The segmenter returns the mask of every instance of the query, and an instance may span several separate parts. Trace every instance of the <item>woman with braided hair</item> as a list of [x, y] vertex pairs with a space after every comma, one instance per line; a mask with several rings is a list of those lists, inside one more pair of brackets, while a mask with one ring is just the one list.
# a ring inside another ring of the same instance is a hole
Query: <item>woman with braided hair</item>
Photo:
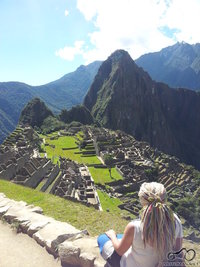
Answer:
[[[140, 219], [130, 222], [126, 227], [123, 236], [117, 236], [114, 230], [108, 230], [105, 235], [99, 235], [98, 244], [99, 245], [101, 254], [106, 261], [108, 266], [115, 267], [149, 267], [172, 266], [166, 262], [169, 256], [174, 254], [172, 252], [181, 250], [182, 246], [182, 226], [180, 220], [177, 215], [173, 213], [166, 201], [167, 194], [163, 184], [153, 182], [149, 183], [143, 183], [141, 186], [138, 194], [142, 207], [140, 214]], [[183, 262], [179, 262], [177, 266], [184, 266]], [[173, 266], [176, 266], [174, 261]]]

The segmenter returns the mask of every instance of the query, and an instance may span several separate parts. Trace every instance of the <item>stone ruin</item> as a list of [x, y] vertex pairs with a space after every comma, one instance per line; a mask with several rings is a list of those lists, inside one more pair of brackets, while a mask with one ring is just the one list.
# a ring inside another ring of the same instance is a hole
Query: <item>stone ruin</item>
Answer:
[[[96, 209], [101, 209], [100, 202], [95, 188], [93, 179], [87, 167], [83, 165], [79, 165], [73, 161], [64, 158], [60, 158], [60, 166], [53, 164], [51, 160], [45, 157], [43, 158], [40, 157], [36, 143], [34, 142], [34, 135], [35, 133], [31, 127], [25, 127], [25, 129], [17, 128], [6, 140], [0, 147], [0, 178], [11, 181], [15, 183], [34, 188], [43, 192], [49, 192], [62, 197], [72, 200], [79, 201], [87, 205], [93, 205]], [[58, 136], [53, 137], [51, 138], [58, 138]], [[73, 129], [74, 131], [78, 129]]]
[[[173, 191], [177, 188], [184, 188], [184, 191], [192, 192], [192, 183], [188, 183], [193, 179], [193, 172], [192, 168], [186, 168], [184, 164], [180, 163], [179, 159], [165, 154], [151, 147], [148, 143], [135, 140], [134, 137], [128, 135], [120, 131], [113, 131], [103, 128], [88, 127], [84, 129], [85, 139], [88, 142], [92, 140], [97, 154], [104, 161], [105, 155], [109, 153], [113, 156], [114, 165], [123, 178], [124, 179], [109, 183], [113, 190], [110, 193], [114, 196], [120, 197], [123, 203], [120, 208], [125, 209], [137, 216], [140, 206], [137, 195], [140, 186], [143, 182], [156, 181], [163, 183], [167, 190], [169, 196], [173, 195]], [[177, 197], [181, 198], [181, 195]]]
[[[169, 196], [173, 195], [175, 189], [181, 188], [185, 191], [192, 192], [194, 183], [189, 183], [193, 178], [193, 169], [185, 167], [177, 158], [166, 155], [156, 149], [151, 148], [147, 142], [138, 142], [132, 137], [120, 131], [113, 131], [103, 128], [98, 128], [87, 126], [82, 127], [83, 135], [83, 139], [86, 144], [91, 144], [95, 148], [91, 151], [84, 151], [84, 153], [92, 153], [98, 155], [104, 163], [104, 156], [109, 153], [113, 156], [114, 164], [116, 168], [123, 178], [122, 180], [114, 181], [109, 184], [111, 189], [108, 193], [121, 199], [123, 203], [119, 207], [137, 215], [140, 208], [137, 196], [137, 192], [141, 184], [146, 181], [151, 181], [155, 180], [164, 184], [168, 192]], [[97, 208], [101, 208], [98, 196], [95, 189], [94, 182], [87, 167], [76, 163], [68, 159], [60, 158], [60, 166], [54, 164], [48, 159], [39, 157], [38, 149], [35, 145], [39, 139], [31, 127], [26, 127], [23, 129], [18, 127], [6, 140], [0, 148], [0, 175], [1, 179], [5, 179], [46, 192], [50, 192], [68, 199], [80, 201], [88, 205], [93, 205]], [[72, 128], [75, 133], [81, 128]], [[62, 133], [52, 138], [57, 139]], [[181, 198], [181, 193], [175, 198]]]
[[54, 185], [51, 191], [54, 194], [71, 200], [75, 200], [80, 201], [88, 205], [92, 205], [98, 209], [100, 209], [100, 203], [98, 195], [95, 188], [93, 179], [91, 175], [87, 166], [81, 165], [69, 159], [61, 158], [60, 156], [60, 166], [61, 174], [59, 178]]
[[10, 135], [0, 147], [0, 175], [1, 179], [12, 181], [12, 182], [33, 188], [36, 188], [43, 179], [50, 180], [54, 179], [57, 175], [59, 171], [59, 167], [57, 165], [53, 165], [51, 161], [45, 158], [41, 158], [37, 152], [37, 144], [39, 141], [39, 137], [30, 126], [22, 128], [17, 127], [15, 131]]
[[21, 147], [25, 147], [27, 148], [31, 146], [32, 142], [36, 143], [35, 142], [37, 138], [39, 138], [37, 134], [34, 132], [33, 128], [29, 126], [25, 127], [18, 126], [15, 130], [15, 131], [10, 134], [3, 143], [4, 145], [9, 147], [12, 146]]
[[0, 175], [1, 179], [12, 181], [12, 182], [33, 188], [36, 188], [41, 181], [45, 178], [47, 179], [54, 178], [58, 174], [59, 170], [58, 166], [52, 164], [51, 160], [44, 158], [37, 157], [33, 157], [33, 150], [31, 154], [26, 148], [16, 147], [9, 147], [4, 145], [0, 147]]

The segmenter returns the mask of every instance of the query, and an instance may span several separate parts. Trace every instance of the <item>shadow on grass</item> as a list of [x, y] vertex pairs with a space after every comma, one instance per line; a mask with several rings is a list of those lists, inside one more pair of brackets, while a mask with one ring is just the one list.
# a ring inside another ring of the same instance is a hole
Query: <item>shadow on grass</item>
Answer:
[[96, 154], [93, 154], [89, 155], [81, 155], [81, 157], [87, 158], [88, 157], [92, 157], [96, 156]]
[[73, 150], [78, 148], [77, 145], [76, 147], [72, 147], [68, 148], [63, 147], [62, 150]]

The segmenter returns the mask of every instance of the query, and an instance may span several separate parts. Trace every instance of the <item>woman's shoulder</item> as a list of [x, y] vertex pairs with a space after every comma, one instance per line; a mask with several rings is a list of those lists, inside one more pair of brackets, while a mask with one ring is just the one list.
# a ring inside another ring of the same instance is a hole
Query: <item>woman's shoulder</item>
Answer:
[[175, 226], [176, 238], [179, 237], [179, 238], [183, 237], [183, 233], [181, 220], [180, 219], [177, 214], [174, 213], [175, 222]]
[[182, 224], [180, 219], [177, 214], [174, 213], [174, 217], [176, 226], [178, 227], [182, 227]]
[[133, 220], [129, 223], [130, 225], [131, 226], [132, 226], [136, 229], [140, 229], [141, 225], [141, 220], [138, 218]]
[[177, 214], [175, 212], [174, 215], [175, 221], [178, 221], [176, 222], [181, 223], [181, 221]]

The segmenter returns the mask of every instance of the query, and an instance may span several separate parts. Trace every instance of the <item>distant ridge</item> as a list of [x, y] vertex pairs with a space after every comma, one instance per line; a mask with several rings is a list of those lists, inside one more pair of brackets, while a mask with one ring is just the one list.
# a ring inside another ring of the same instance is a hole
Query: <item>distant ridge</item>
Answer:
[[188, 164], [191, 164], [200, 170], [200, 164], [199, 160], [200, 156], [200, 94], [191, 90], [181, 89], [176, 90], [168, 87], [166, 84], [154, 82], [150, 77], [143, 69], [138, 67], [126, 51], [121, 50], [117, 50], [102, 64], [89, 91], [85, 98], [84, 103], [91, 113], [101, 125], [109, 128], [122, 130], [132, 135], [137, 139], [149, 142], [152, 146], [156, 147], [168, 154], [175, 155]]
[[174, 45], [167, 47], [158, 52], [145, 54], [136, 60], [137, 65], [141, 67], [150, 74], [150, 75], [154, 80], [167, 83], [170, 87], [181, 87], [188, 88], [194, 90], [200, 90], [200, 43], [192, 45], [184, 42], [179, 42]]
[[0, 83], [0, 144], [4, 140], [9, 133], [14, 130], [18, 122], [21, 111], [28, 102], [35, 97], [38, 97], [45, 102], [46, 105], [55, 113], [59, 113], [63, 109], [68, 109], [78, 104], [81, 104], [96, 74], [101, 63], [100, 61], [96, 61], [86, 66], [81, 66], [75, 71], [71, 73], [65, 75], [61, 78], [56, 81], [49, 83], [45, 85], [37, 86], [31, 86], [23, 83], [17, 82], [6, 82]]

